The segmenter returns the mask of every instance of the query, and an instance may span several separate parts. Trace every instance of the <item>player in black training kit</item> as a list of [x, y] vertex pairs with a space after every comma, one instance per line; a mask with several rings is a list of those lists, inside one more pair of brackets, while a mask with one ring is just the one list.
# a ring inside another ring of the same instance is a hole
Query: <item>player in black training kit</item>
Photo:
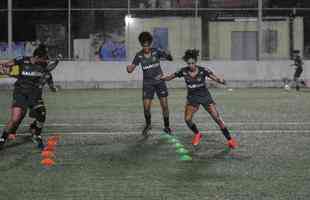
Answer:
[[184, 118], [187, 125], [194, 133], [196, 135], [193, 137], [192, 144], [195, 146], [199, 144], [201, 139], [202, 139], [202, 135], [193, 121], [192, 122], [193, 115], [198, 109], [201, 104], [207, 112], [208, 111], [211, 116], [214, 120], [219, 126], [223, 134], [227, 140], [227, 145], [231, 148], [237, 147], [237, 143], [235, 139], [231, 137], [229, 132], [219, 114], [216, 108], [215, 103], [210, 94], [207, 88], [206, 81], [206, 77], [207, 77], [221, 84], [225, 84], [225, 80], [218, 77], [210, 70], [206, 68], [196, 65], [197, 59], [199, 55], [199, 51], [194, 49], [185, 51], [183, 59], [187, 64], [188, 66], [182, 68], [178, 71], [170, 75], [166, 76], [162, 76], [161, 79], [168, 81], [173, 79], [177, 77], [184, 77], [187, 87], [188, 94], [187, 95], [187, 102], [185, 108], [185, 114]]
[[163, 73], [160, 64], [160, 58], [164, 58], [171, 61], [172, 57], [169, 52], [159, 50], [151, 47], [153, 39], [152, 35], [148, 32], [142, 32], [138, 38], [141, 45], [143, 49], [137, 53], [133, 60], [132, 64], [127, 66], [127, 72], [132, 73], [136, 67], [136, 66], [141, 65], [143, 72], [143, 101], [145, 121], [146, 123], [144, 128], [142, 132], [143, 135], [147, 135], [149, 130], [151, 129], [151, 113], [150, 111], [153, 97], [155, 92], [159, 99], [162, 110], [164, 123], [164, 131], [169, 134], [171, 134], [171, 131], [169, 121], [169, 113], [167, 95], [168, 97], [168, 92], [166, 84], [163, 80], [159, 80]]
[[[294, 77], [293, 75], [293, 80], [295, 83], [296, 92], [297, 91], [301, 90], [300, 89], [300, 81], [299, 79], [303, 71], [303, 62], [300, 56], [299, 55], [299, 50], [295, 50], [294, 53], [294, 64], [291, 64], [296, 67], [295, 70]], [[304, 82], [303, 83], [304, 85]]]
[[[46, 50], [42, 46], [34, 51], [34, 55], [31, 57], [20, 57], [5, 63], [0, 63], [0, 73], [11, 76], [17, 79], [14, 85], [13, 98], [13, 103], [11, 109], [11, 116], [9, 121], [4, 129], [1, 137], [0, 138], [0, 146], [2, 147], [6, 141], [10, 133], [15, 133], [18, 127], [25, 116], [28, 108], [29, 110], [29, 116], [35, 119], [30, 128], [32, 133], [33, 139], [37, 144], [38, 148], [43, 149], [44, 147], [43, 141], [41, 136], [41, 132], [46, 118], [46, 109], [42, 97], [43, 87], [47, 82], [52, 91], [56, 91], [56, 88], [54, 87], [52, 77], [50, 72], [57, 66], [59, 60], [50, 62], [49, 63]], [[11, 75], [10, 73], [13, 67], [17, 67], [17, 74]]]

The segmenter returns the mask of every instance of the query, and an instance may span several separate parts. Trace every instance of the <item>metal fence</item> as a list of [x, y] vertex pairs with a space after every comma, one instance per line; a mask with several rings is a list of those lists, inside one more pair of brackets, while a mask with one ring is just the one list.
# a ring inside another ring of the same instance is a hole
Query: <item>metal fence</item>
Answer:
[[120, 61], [131, 59], [132, 55], [139, 47], [137, 40], [139, 31], [146, 30], [150, 31], [154, 34], [156, 47], [169, 49], [179, 57], [186, 48], [197, 48], [201, 50], [201, 58], [207, 60], [253, 60], [276, 59], [290, 59], [292, 50], [299, 50], [305, 59], [310, 58], [310, 9], [307, 1], [287, 1], [254, 0], [250, 1], [236, 0], [120, 0], [109, 1], [105, 0], [98, 1], [92, 0], [56, 0], [52, 2], [45, 0], [38, 1], [10, 0], [0, 0], [0, 24], [1, 28], [0, 37], [0, 59], [6, 59], [21, 55], [31, 55], [34, 48], [40, 43], [44, 43], [48, 46], [51, 57], [61, 54], [69, 60], [87, 60]]

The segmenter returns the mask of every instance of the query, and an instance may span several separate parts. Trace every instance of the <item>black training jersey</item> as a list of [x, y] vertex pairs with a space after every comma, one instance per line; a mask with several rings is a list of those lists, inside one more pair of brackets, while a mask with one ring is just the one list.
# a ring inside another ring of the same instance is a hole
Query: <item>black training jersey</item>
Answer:
[[30, 91], [36, 89], [41, 89], [44, 85], [50, 78], [50, 73], [46, 71], [46, 65], [45, 63], [39, 64], [32, 64], [30, 61], [30, 57], [19, 57], [15, 59], [14, 58], [15, 66], [12, 67], [17, 67], [17, 72], [13, 75], [11, 75], [17, 79], [15, 83], [15, 88]]
[[299, 57], [301, 56], [299, 56], [295, 58], [294, 61], [294, 65], [295, 65], [297, 70], [302, 70], [303, 62], [301, 58]]
[[151, 56], [149, 57], [145, 57], [143, 50], [137, 53], [133, 60], [132, 64], [137, 65], [135, 66], [141, 65], [143, 72], [143, 83], [157, 84], [163, 81], [158, 78], [163, 74], [160, 64], [160, 58], [164, 58], [168, 60], [172, 60], [172, 59], [171, 55], [159, 50], [152, 48], [151, 51]]
[[200, 67], [202, 66], [197, 66], [198, 70], [196, 77], [191, 77], [190, 72], [190, 67], [186, 66], [188, 67], [181, 68], [179, 71], [175, 72], [175, 76], [179, 78], [182, 77], [184, 77], [185, 82], [187, 86], [188, 94], [188, 96], [194, 95], [197, 96], [207, 96], [208, 94], [206, 80], [206, 76], [208, 76], [213, 73], [212, 71], [206, 68]]

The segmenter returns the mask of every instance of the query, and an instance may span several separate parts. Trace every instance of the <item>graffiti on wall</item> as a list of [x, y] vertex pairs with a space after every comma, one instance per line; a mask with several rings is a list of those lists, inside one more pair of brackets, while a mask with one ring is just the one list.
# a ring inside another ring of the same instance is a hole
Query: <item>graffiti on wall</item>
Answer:
[[115, 33], [97, 34], [91, 35], [91, 48], [91, 52], [94, 52], [95, 58], [96, 60], [107, 61], [122, 61], [126, 60], [126, 49], [124, 36], [114, 32]]
[[20, 56], [31, 56], [34, 50], [38, 45], [38, 43], [36, 42], [26, 42], [20, 41], [22, 42], [13, 42], [12, 45], [12, 56], [9, 55], [8, 47], [8, 43], [0, 42], [0, 59], [9, 59], [14, 58]]

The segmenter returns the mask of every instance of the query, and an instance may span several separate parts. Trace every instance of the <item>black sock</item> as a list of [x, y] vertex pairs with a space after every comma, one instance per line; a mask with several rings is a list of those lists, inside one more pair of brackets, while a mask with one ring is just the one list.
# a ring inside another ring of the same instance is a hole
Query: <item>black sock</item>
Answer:
[[165, 128], [169, 128], [170, 126], [169, 117], [164, 117], [164, 126]]
[[196, 125], [196, 124], [191, 121], [186, 121], [187, 126], [196, 134], [200, 132], [199, 131]]
[[42, 128], [36, 128], [35, 133], [36, 136], [40, 136], [42, 131]]
[[149, 111], [145, 111], [144, 113], [146, 125], [150, 125], [151, 123], [151, 115]]
[[229, 140], [231, 139], [231, 137], [228, 129], [225, 127], [226, 128], [222, 129], [221, 130], [226, 139]]

